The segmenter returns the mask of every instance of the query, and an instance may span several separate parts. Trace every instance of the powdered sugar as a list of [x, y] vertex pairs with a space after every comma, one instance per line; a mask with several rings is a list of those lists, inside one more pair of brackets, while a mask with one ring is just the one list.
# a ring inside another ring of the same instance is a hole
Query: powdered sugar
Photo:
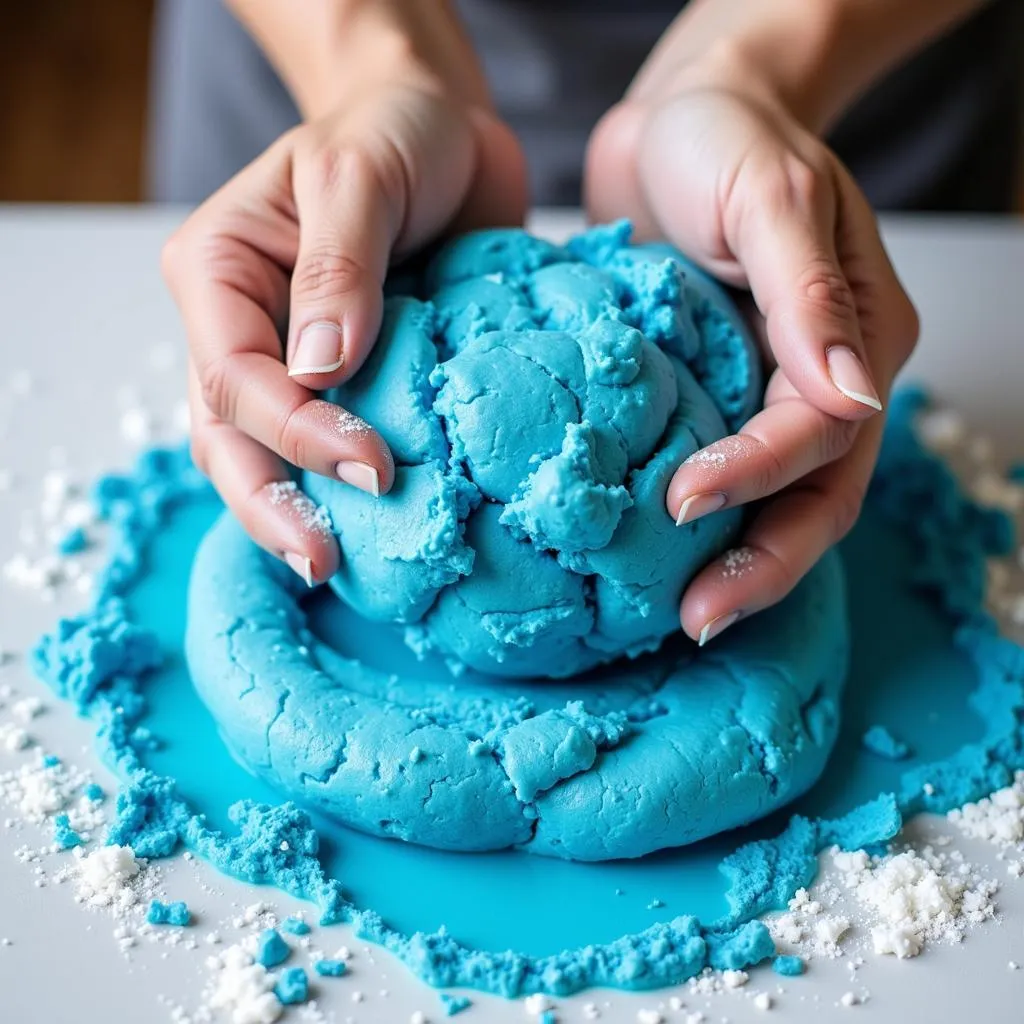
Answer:
[[286, 506], [290, 514], [294, 516], [305, 531], [325, 535], [331, 535], [332, 525], [329, 513], [325, 507], [316, 505], [305, 493], [300, 490], [296, 481], [274, 481], [266, 487], [270, 503], [274, 507]]
[[337, 411], [336, 432], [340, 435], [354, 438], [358, 438], [371, 433], [373, 429], [364, 420], [345, 409], [339, 407]]
[[997, 791], [976, 803], [968, 803], [961, 808], [950, 811], [947, 817], [967, 836], [988, 841], [1004, 847], [1024, 843], [1024, 771], [1018, 771], [1015, 776], [1013, 785]]

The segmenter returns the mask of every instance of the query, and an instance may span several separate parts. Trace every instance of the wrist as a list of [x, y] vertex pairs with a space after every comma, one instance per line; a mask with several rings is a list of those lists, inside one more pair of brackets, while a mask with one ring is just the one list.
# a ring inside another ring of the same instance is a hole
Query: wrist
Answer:
[[845, 0], [695, 0], [670, 27], [631, 89], [631, 97], [643, 100], [665, 95], [680, 88], [722, 88], [765, 106], [785, 111], [816, 133], [836, 114], [839, 74], [832, 59], [842, 28]]
[[426, 6], [416, 0], [320, 0], [303, 8], [302, 17], [296, 17], [291, 5], [277, 0], [228, 0], [235, 13], [260, 45], [290, 91], [305, 120], [316, 120], [353, 96], [382, 83], [406, 82], [457, 94], [470, 104], [489, 105], [490, 101], [481, 69], [456, 17], [445, 0], [434, 0]]

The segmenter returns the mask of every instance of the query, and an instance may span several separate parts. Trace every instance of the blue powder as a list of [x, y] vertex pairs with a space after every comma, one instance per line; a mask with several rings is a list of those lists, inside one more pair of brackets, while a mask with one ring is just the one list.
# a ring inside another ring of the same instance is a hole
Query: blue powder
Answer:
[[334, 959], [320, 959], [314, 963], [314, 969], [318, 975], [325, 977], [339, 977], [345, 974], [347, 970], [346, 964], [342, 961]]
[[82, 845], [84, 841], [79, 834], [71, 828], [68, 814], [58, 814], [54, 820], [54, 840], [59, 850], [67, 850]]
[[538, 1024], [557, 1024], [557, 1019], [555, 1013], [549, 1009], [541, 1013], [538, 1018]]
[[89, 544], [89, 540], [87, 535], [83, 528], [79, 527], [75, 527], [66, 533], [61, 539], [57, 545], [57, 549], [58, 553], [64, 556], [70, 556], [81, 552], [87, 548]]
[[84, 788], [83, 792], [87, 799], [94, 801], [99, 801], [105, 798], [104, 790], [97, 783], [90, 783]]
[[802, 958], [798, 956], [788, 955], [780, 955], [775, 957], [772, 963], [772, 970], [779, 975], [787, 977], [793, 977], [802, 975], [805, 970], [805, 964]]
[[445, 1015], [449, 1017], [455, 1016], [472, 1005], [471, 999], [465, 996], [452, 995], [441, 992], [439, 996]]
[[291, 950], [289, 946], [275, 929], [266, 929], [259, 935], [257, 949], [254, 959], [268, 969], [276, 966], [282, 963], [290, 956]]
[[50, 768], [55, 767], [61, 764], [60, 758], [53, 754], [44, 756], [42, 762], [43, 768]]
[[898, 739], [883, 725], [874, 724], [864, 734], [861, 741], [863, 748], [878, 756], [890, 760], [896, 761], [906, 759], [911, 753], [907, 744]]
[[168, 925], [184, 927], [191, 923], [191, 914], [185, 902], [181, 901], [166, 903], [153, 899], [150, 904], [147, 914], [147, 921], [154, 925]]
[[294, 916], [290, 916], [281, 922], [280, 927], [281, 930], [297, 936], [303, 936], [309, 934], [311, 930], [310, 926], [302, 919]]
[[[1007, 785], [1024, 762], [1024, 651], [999, 635], [983, 607], [986, 557], [1005, 553], [1013, 539], [1006, 518], [966, 501], [946, 465], [919, 447], [909, 424], [925, 403], [917, 392], [895, 395], [878, 469], [867, 504], [867, 530], [875, 517], [911, 547], [915, 583], [945, 619], [933, 629], [936, 638], [955, 637], [956, 657], [974, 666], [977, 684], [969, 702], [979, 728], [956, 749], [922, 759], [934, 729], [912, 738], [919, 757], [893, 786], [862, 777], [846, 797], [847, 814], [828, 819], [817, 808], [841, 806], [847, 775], [827, 778], [798, 805], [805, 810], [782, 834], [733, 849], [723, 862], [728, 911], [703, 921], [685, 914], [615, 940], [541, 957], [469, 947], [444, 931], [405, 934], [348, 900], [320, 862], [318, 837], [307, 814], [292, 806], [241, 801], [231, 808], [232, 829], [220, 832], [190, 808], [172, 779], [147, 768], [134, 731], [148, 713], [145, 677], [163, 658], [156, 634], [131, 618], [125, 600], [142, 571], [149, 548], [172, 512], [209, 493], [182, 450], [148, 452], [131, 475], [104, 478], [94, 492], [101, 514], [110, 524], [110, 557], [98, 580], [97, 604], [83, 615], [61, 621], [35, 652], [35, 669], [55, 691], [95, 723], [101, 753], [124, 780], [106, 841], [131, 844], [140, 857], [161, 857], [185, 846], [221, 870], [260, 884], [270, 884], [319, 905], [322, 922], [349, 921], [360, 937], [389, 949], [427, 982], [439, 987], [465, 985], [516, 998], [537, 991], [561, 996], [594, 985], [645, 990], [680, 983], [709, 965], [745, 967], [775, 954], [766, 928], [751, 917], [783, 906], [798, 888], [814, 879], [817, 851], [835, 842], [849, 849], [884, 841], [899, 829], [901, 816], [928, 810], [941, 813]], [[963, 708], [958, 696], [947, 704], [959, 727]], [[610, 899], [614, 885], [604, 873], [596, 884]], [[728, 853], [728, 841], [711, 847]], [[869, 799], [892, 789], [895, 795]]]
[[285, 1006], [304, 1003], [308, 997], [308, 978], [305, 971], [300, 967], [291, 967], [282, 971], [275, 987], [274, 991], [279, 1001]]

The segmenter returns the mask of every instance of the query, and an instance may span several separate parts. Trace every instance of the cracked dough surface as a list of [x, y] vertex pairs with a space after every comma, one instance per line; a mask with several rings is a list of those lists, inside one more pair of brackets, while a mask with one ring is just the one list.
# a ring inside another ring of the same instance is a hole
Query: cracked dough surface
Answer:
[[[727, 640], [700, 652], [678, 632], [677, 605], [688, 578], [735, 537], [740, 513], [719, 513], [677, 529], [664, 507], [665, 488], [679, 461], [742, 424], [759, 402], [760, 384], [752, 342], [724, 294], [665, 246], [632, 247], [625, 224], [591, 230], [560, 248], [510, 229], [458, 238], [392, 291], [378, 344], [363, 370], [333, 397], [380, 430], [397, 458], [396, 488], [380, 500], [307, 473], [304, 488], [328, 509], [342, 549], [342, 567], [328, 590], [310, 595], [290, 571], [255, 547], [227, 515], [207, 535], [194, 566], [189, 599], [188, 657], [195, 684], [238, 760], [297, 800], [364, 831], [444, 849], [485, 850], [512, 847], [581, 861], [631, 857], [686, 844], [756, 819], [802, 794], [821, 773], [838, 729], [838, 700], [848, 663], [848, 628], [841, 565], [832, 553], [776, 608], [730, 630]], [[380, 649], [406, 649], [404, 668], [395, 672]]]
[[[691, 842], [761, 817], [807, 790], [823, 769], [837, 732], [839, 698], [848, 663], [848, 631], [841, 562], [830, 553], [781, 605], [731, 629], [729, 641], [699, 651], [672, 640], [655, 654], [599, 669], [573, 680], [523, 685], [473, 672], [445, 680], [439, 659], [420, 675], [394, 673], [371, 664], [379, 635], [361, 640], [355, 615], [326, 594], [310, 594], [300, 579], [252, 543], [226, 513], [206, 536], [197, 556], [190, 587], [187, 653], [193, 680], [235, 756], [252, 771], [301, 803], [367, 832], [445, 849], [484, 850], [518, 846], [532, 853], [582, 860], [634, 857]], [[309, 627], [306, 604], [326, 598], [339, 608], [316, 633]]]
[[723, 292], [667, 246], [630, 246], [628, 223], [592, 229], [561, 248], [517, 230], [491, 230], [463, 236], [446, 245], [423, 269], [391, 284], [378, 341], [363, 369], [329, 396], [345, 409], [340, 422], [352, 424], [351, 413], [376, 427], [395, 455], [396, 477], [392, 491], [380, 500], [323, 476], [305, 473], [303, 488], [329, 511], [342, 551], [341, 567], [330, 583], [340, 597], [364, 617], [403, 625], [406, 644], [418, 652], [435, 651], [456, 664], [499, 675], [566, 677], [620, 657], [652, 651], [679, 628], [678, 605], [688, 580], [736, 537], [742, 513], [730, 509], [676, 528], [665, 508], [666, 487], [679, 463], [743, 423], [760, 401], [758, 362], [751, 338]]

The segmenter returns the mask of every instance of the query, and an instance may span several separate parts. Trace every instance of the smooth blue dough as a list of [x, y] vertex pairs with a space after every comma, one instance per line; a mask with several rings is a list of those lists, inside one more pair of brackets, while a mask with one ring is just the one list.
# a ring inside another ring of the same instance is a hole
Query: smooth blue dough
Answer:
[[627, 222], [587, 231], [561, 248], [514, 230], [477, 232], [448, 243], [407, 287], [418, 299], [392, 286], [375, 348], [360, 373], [328, 396], [378, 429], [396, 457], [396, 486], [377, 499], [326, 477], [305, 473], [303, 488], [329, 511], [342, 551], [341, 568], [329, 583], [362, 616], [406, 626], [405, 640], [418, 653], [431, 651], [483, 672], [507, 676], [568, 677], [619, 657], [651, 651], [679, 629], [678, 604], [688, 580], [738, 535], [741, 513], [728, 509], [677, 529], [665, 507], [666, 488], [680, 461], [733, 430], [761, 400], [758, 362], [752, 339], [725, 293], [669, 248], [630, 246]]

